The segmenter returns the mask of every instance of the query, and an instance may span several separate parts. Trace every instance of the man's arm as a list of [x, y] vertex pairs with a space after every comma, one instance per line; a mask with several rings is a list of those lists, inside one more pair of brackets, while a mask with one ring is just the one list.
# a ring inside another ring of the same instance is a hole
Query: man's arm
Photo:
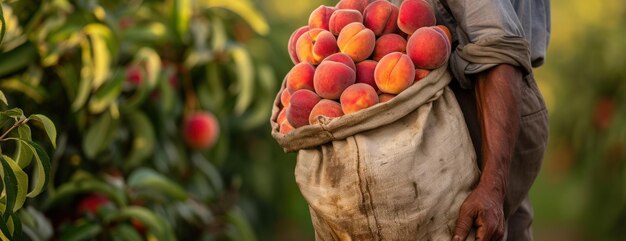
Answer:
[[501, 240], [504, 234], [504, 217], [503, 206], [506, 190], [509, 167], [519, 129], [520, 113], [520, 101], [522, 78], [522, 73], [518, 68], [505, 64], [501, 64], [478, 74], [476, 84], [476, 96], [479, 120], [481, 125], [482, 147], [482, 172], [479, 183], [475, 189], [466, 199], [461, 207], [454, 235], [453, 241], [460, 241], [465, 239], [473, 226], [477, 226], [476, 241], [482, 241]]

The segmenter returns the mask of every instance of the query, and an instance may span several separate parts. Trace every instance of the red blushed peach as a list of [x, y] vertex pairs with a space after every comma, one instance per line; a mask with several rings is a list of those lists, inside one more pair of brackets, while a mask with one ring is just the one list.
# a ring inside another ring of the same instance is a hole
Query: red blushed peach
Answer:
[[301, 35], [309, 31], [311, 29], [307, 26], [303, 26], [294, 31], [290, 37], [288, 43], [288, 51], [291, 59], [294, 64], [296, 64], [300, 63], [300, 61], [297, 55], [297, 51], [296, 46], [297, 41]]
[[305, 89], [314, 90], [313, 85], [313, 81], [315, 70], [314, 66], [307, 62], [301, 62], [303, 63], [296, 64], [290, 71], [287, 75], [286, 85], [286, 89], [292, 94], [296, 91], [301, 89]]
[[279, 127], [279, 132], [282, 134], [286, 134], [290, 132], [295, 129], [288, 121], [285, 121], [281, 123]]
[[362, 23], [358, 23], [354, 22], [356, 23], [351, 23], [345, 26], [340, 33], [337, 39], [337, 43], [341, 52], [351, 57], [354, 62], [359, 62], [364, 60], [368, 58], [372, 53], [374, 49], [376, 39], [374, 34], [371, 30], [366, 28]]
[[391, 94], [387, 94], [383, 93], [378, 96], [379, 97], [379, 101], [380, 103], [384, 103], [394, 98], [396, 95]]
[[218, 138], [219, 134], [219, 124], [216, 118], [212, 113], [208, 112], [198, 112], [193, 114], [186, 118], [183, 131], [184, 139], [189, 146], [194, 149], [208, 149], [215, 143]]
[[339, 9], [353, 9], [358, 11], [362, 14], [369, 3], [369, 1], [367, 0], [341, 0], [336, 4], [336, 8]]
[[286, 108], [283, 108], [279, 113], [279, 114], [277, 118], [276, 123], [280, 123], [279, 124], [287, 120], [286, 115]]
[[415, 72], [415, 79], [414, 81], [416, 82], [426, 77], [431, 72], [430, 70], [422, 69], [416, 69]]
[[300, 36], [296, 43], [296, 50], [298, 59], [303, 62], [308, 62], [314, 65], [318, 64], [325, 58], [338, 51], [337, 46], [337, 41], [334, 35], [328, 31], [319, 28], [315, 28], [308, 31]]
[[379, 102], [377, 93], [370, 85], [362, 83], [357, 83], [347, 88], [342, 94], [340, 100], [342, 109], [344, 114], [350, 114], [377, 104]]
[[308, 24], [311, 29], [316, 28], [320, 28], [325, 30], [329, 30], [329, 21], [331, 16], [335, 10], [335, 8], [322, 5], [321, 5], [310, 14]]
[[342, 9], [340, 10], [336, 10], [332, 15], [329, 22], [329, 28], [330, 32], [334, 34], [335, 36], [339, 35], [340, 31], [347, 25], [351, 23], [356, 22], [363, 23], [363, 16], [359, 11], [350, 9]]
[[356, 83], [363, 83], [367, 84], [371, 86], [376, 90], [374, 91], [378, 91], [378, 88], [375, 82], [374, 75], [375, 70], [378, 63], [379, 62], [377, 62], [373, 60], [366, 60], [361, 62], [356, 65]]
[[397, 24], [400, 29], [407, 34], [411, 34], [421, 27], [432, 26], [436, 25], [436, 20], [433, 7], [432, 8], [431, 4], [424, 0], [404, 0], [400, 6]]
[[287, 89], [284, 89], [281, 94], [281, 103], [283, 107], [285, 107], [289, 106], [290, 102], [291, 95]]
[[349, 67], [355, 71], [356, 71], [356, 67], [354, 62], [351, 57], [345, 54], [341, 53], [336, 53], [334, 54], [333, 54], [324, 59], [323, 62], [326, 61], [330, 61], [342, 63]]
[[364, 19], [363, 21], [365, 26], [373, 31], [376, 36], [380, 36], [384, 34], [396, 32], [397, 28], [397, 22], [399, 11], [398, 7], [387, 1], [383, 0], [378, 0], [369, 4], [364, 11]]
[[[320, 64], [315, 72], [314, 81], [314, 88], [316, 93], [321, 97], [327, 99], [338, 99], [343, 91], [349, 86], [355, 83], [356, 76], [355, 71], [346, 65], [341, 63], [329, 61], [325, 61]], [[292, 105], [293, 103], [293, 95], [292, 97]]]
[[323, 99], [319, 102], [318, 102], [312, 110], [309, 117], [309, 122], [311, 125], [319, 123], [319, 117], [324, 116], [329, 118], [333, 118], [343, 116], [343, 112], [341, 106], [338, 102], [331, 100]]
[[374, 73], [375, 81], [378, 87], [383, 93], [398, 94], [413, 84], [415, 77], [415, 67], [408, 56], [399, 52], [395, 52], [387, 55], [380, 60], [377, 65]]
[[312, 91], [304, 89], [296, 91], [292, 94], [291, 103], [289, 107], [287, 107], [287, 120], [292, 126], [296, 128], [308, 125], [309, 121], [309, 116], [314, 106], [320, 101], [320, 97]]
[[401, 36], [397, 34], [385, 34], [377, 39], [372, 57], [374, 60], [379, 61], [383, 57], [388, 54], [394, 52], [405, 52], [406, 43], [406, 39]]
[[407, 45], [407, 53], [417, 68], [426, 69], [435, 69], [443, 65], [447, 59], [450, 53], [450, 45], [446, 37], [432, 27], [427, 27], [416, 30], [414, 33], [409, 39]]

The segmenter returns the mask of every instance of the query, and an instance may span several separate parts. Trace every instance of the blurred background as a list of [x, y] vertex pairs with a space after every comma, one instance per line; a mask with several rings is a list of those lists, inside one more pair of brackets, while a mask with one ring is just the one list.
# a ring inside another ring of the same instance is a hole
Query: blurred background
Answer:
[[[293, 31], [307, 23], [309, 13], [320, 5], [335, 5], [336, 1], [234, 0], [139, 0], [117, 1], [77, 0], [21, 1], [2, 2], [6, 33], [0, 47], [0, 88], [7, 97], [10, 106], [47, 115], [56, 125], [58, 133], [57, 150], [44, 146], [51, 154], [52, 167], [47, 192], [27, 202], [21, 214], [25, 238], [33, 240], [252, 240], [306, 241], [315, 240], [307, 206], [297, 188], [294, 178], [295, 153], [284, 153], [270, 135], [269, 118], [271, 106], [282, 79], [292, 66], [287, 49], [287, 41]], [[550, 114], [550, 141], [541, 173], [530, 194], [535, 210], [534, 234], [537, 241], [626, 240], [626, 82], [626, 2], [619, 0], [589, 1], [552, 1], [552, 37], [545, 65], [536, 70], [536, 78], [546, 100]], [[219, 135], [209, 148], [195, 148], [187, 140], [185, 125], [193, 113], [209, 113], [217, 119]]]

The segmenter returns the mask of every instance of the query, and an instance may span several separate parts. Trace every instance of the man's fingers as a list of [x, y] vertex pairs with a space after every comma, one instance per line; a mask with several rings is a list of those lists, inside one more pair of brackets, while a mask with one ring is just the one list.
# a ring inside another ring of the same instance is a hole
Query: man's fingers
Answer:
[[454, 234], [453, 239], [452, 241], [464, 241], [467, 237], [473, 225], [475, 217], [471, 212], [463, 212], [463, 210], [461, 210], [458, 220], [457, 220]]

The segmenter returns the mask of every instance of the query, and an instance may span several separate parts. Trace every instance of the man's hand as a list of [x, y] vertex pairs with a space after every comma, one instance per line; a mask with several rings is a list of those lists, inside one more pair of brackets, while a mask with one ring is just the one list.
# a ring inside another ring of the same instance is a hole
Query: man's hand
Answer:
[[523, 82], [521, 71], [514, 66], [502, 64], [478, 74], [476, 84], [476, 97], [478, 112], [478, 117], [481, 128], [481, 135], [482, 173], [477, 187], [466, 199], [461, 207], [453, 241], [464, 241], [473, 226], [478, 227], [476, 235], [477, 241], [501, 241], [504, 230], [504, 223], [503, 204], [506, 191], [509, 168], [519, 130], [521, 86]]

